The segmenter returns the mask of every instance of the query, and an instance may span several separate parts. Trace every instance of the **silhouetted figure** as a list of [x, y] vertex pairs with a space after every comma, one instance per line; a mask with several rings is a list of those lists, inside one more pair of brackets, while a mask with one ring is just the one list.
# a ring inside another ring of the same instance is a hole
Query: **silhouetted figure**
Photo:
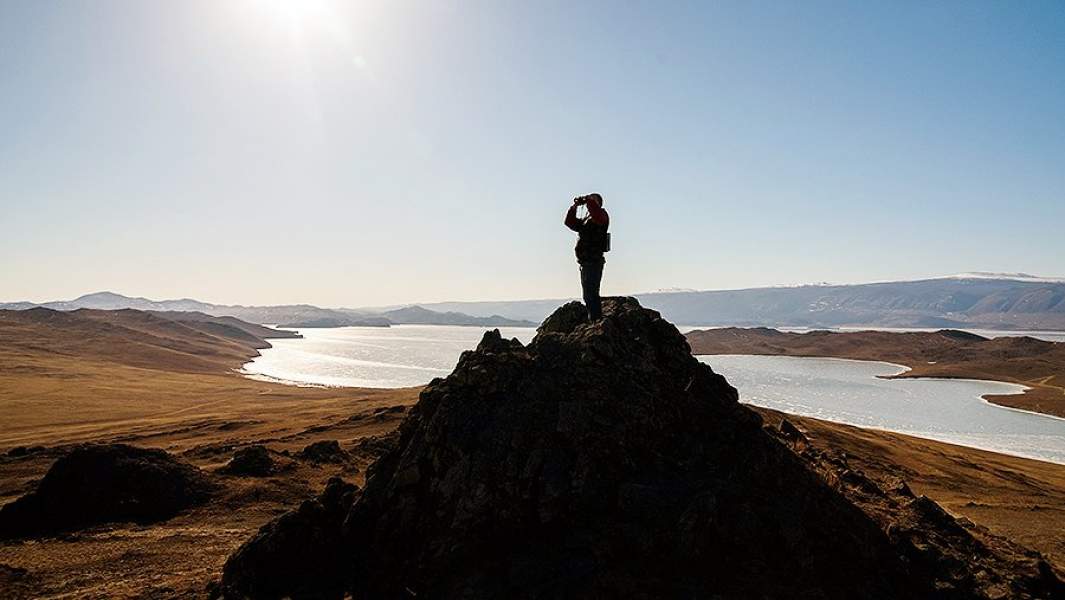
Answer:
[[[604, 253], [610, 251], [609, 222], [609, 214], [602, 208], [603, 200], [599, 193], [576, 197], [565, 218], [565, 226], [580, 234], [575, 249], [576, 256], [579, 263], [584, 302], [588, 310], [590, 321], [601, 318], [601, 309], [600, 288], [605, 260]], [[577, 210], [582, 205], [587, 207], [589, 213], [583, 219], [577, 217]]]

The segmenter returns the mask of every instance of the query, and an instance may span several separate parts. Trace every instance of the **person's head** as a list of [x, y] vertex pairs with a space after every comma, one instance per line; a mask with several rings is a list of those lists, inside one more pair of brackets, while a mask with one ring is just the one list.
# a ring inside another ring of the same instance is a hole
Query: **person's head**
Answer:
[[595, 193], [585, 196], [586, 203], [593, 203], [599, 208], [603, 208], [603, 199], [599, 193]]

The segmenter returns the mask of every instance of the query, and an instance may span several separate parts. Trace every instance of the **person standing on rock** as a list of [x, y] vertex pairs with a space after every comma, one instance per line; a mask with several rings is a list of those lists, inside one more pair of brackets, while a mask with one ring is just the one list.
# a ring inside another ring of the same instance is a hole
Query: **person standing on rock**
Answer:
[[[564, 223], [568, 228], [578, 233], [578, 240], [575, 249], [576, 256], [580, 267], [580, 275], [584, 302], [587, 308], [590, 320], [597, 320], [602, 316], [601, 307], [600, 288], [605, 262], [604, 253], [610, 251], [609, 215], [603, 208], [603, 200], [599, 193], [576, 197], [566, 215]], [[583, 219], [577, 217], [577, 210], [582, 205], [587, 207], [588, 213]]]

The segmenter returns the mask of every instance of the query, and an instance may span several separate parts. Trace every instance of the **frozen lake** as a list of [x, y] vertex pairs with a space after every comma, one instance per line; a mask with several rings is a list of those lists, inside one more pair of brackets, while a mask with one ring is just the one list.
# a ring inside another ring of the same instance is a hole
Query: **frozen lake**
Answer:
[[[886, 363], [816, 358], [729, 355], [700, 357], [739, 389], [742, 402], [797, 414], [866, 427], [871, 427], [1065, 464], [1065, 420], [993, 406], [981, 399], [981, 395], [1017, 393], [1024, 388], [1012, 384], [964, 380], [883, 380], [877, 376], [896, 374], [903, 368]], [[484, 333], [484, 328], [405, 325], [382, 328], [301, 329], [304, 339], [277, 339], [244, 369], [249, 376], [304, 384], [384, 388], [417, 386], [451, 372], [463, 350], [474, 348]], [[536, 333], [533, 328], [502, 328], [501, 333], [528, 343]]]

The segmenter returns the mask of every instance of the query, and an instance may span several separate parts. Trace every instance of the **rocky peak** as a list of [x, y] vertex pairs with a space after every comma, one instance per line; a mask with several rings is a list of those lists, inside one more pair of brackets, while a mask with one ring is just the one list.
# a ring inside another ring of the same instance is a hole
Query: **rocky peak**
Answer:
[[[627, 597], [818, 598], [981, 597], [994, 584], [1020, 597], [1045, 584], [1032, 564], [1033, 576], [995, 573], [993, 560], [982, 563], [980, 580], [939, 550], [935, 540], [953, 539], [969, 558], [981, 552], [960, 526], [930, 522], [936, 532], [920, 538], [894, 536], [841, 492], [844, 479], [801, 457], [786, 441], [762, 428], [759, 415], [739, 403], [736, 389], [693, 356], [678, 329], [631, 298], [605, 299], [603, 319], [588, 323], [580, 303], [566, 304], [544, 321], [529, 346], [489, 331], [475, 350], [464, 353], [452, 374], [429, 384], [401, 426], [397, 442], [369, 469], [365, 489], [351, 505], [341, 527], [335, 520], [312, 525], [337, 531], [344, 566], [318, 586], [327, 598], [343, 587], [356, 598], [490, 598]], [[277, 541], [301, 537], [271, 525], [228, 563], [222, 587], [235, 598], [254, 590], [258, 570], [240, 557], [269, 555], [263, 564], [275, 564], [285, 545]], [[304, 579], [271, 587], [280, 592], [314, 588]], [[872, 483], [863, 481], [865, 494], [885, 494]]]

